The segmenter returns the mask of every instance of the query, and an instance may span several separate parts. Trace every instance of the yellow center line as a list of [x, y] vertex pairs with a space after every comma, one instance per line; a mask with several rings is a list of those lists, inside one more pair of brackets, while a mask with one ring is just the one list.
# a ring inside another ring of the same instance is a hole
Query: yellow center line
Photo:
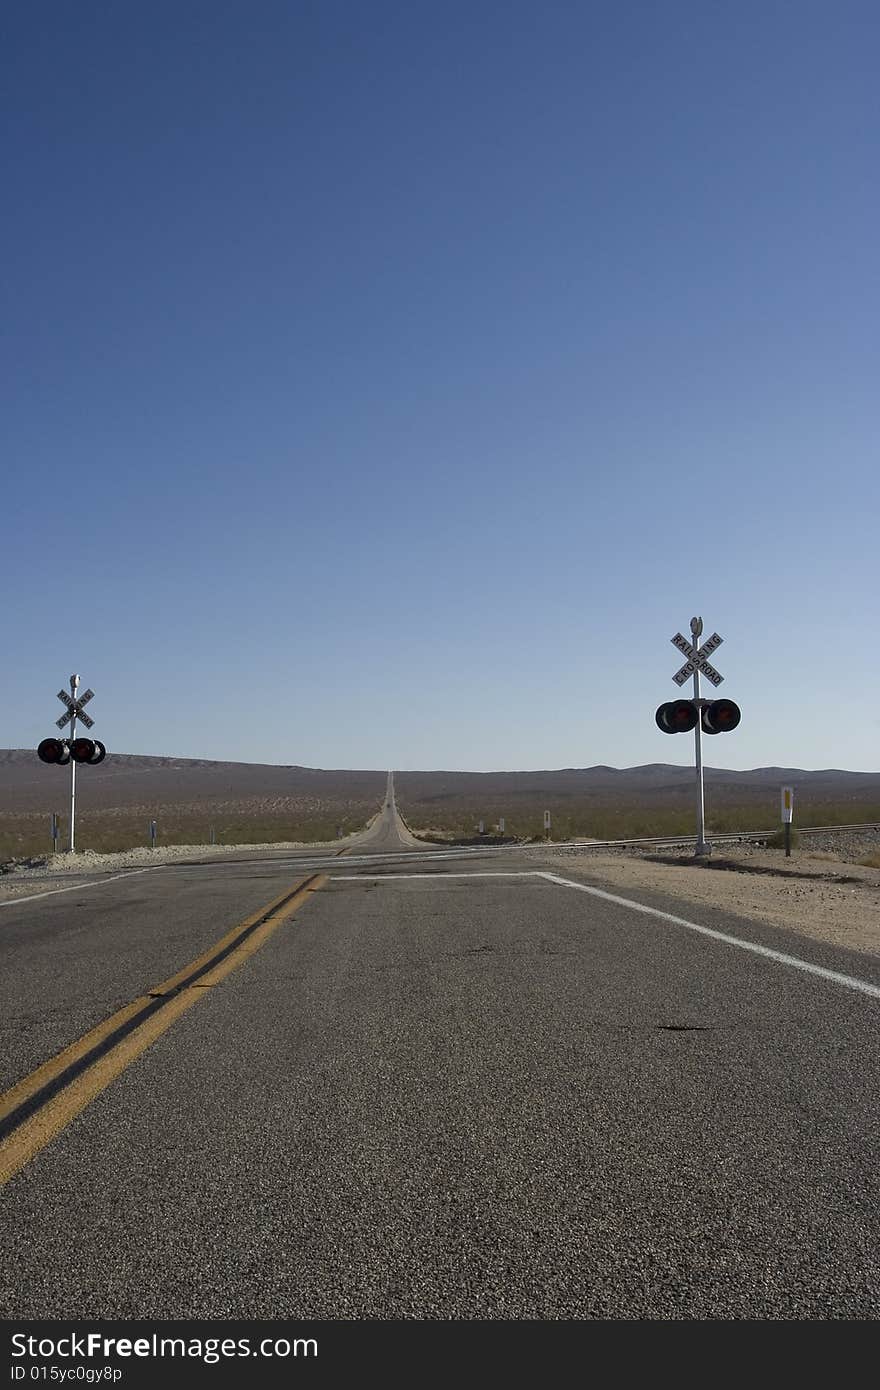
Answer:
[[[326, 875], [316, 873], [248, 917], [181, 970], [154, 989], [125, 1006], [0, 1096], [0, 1122], [6, 1119], [126, 1025], [141, 1012], [161, 1001], [154, 1012], [31, 1113], [0, 1144], [0, 1187], [13, 1176], [69, 1124], [99, 1093], [204, 995], [204, 991], [220, 982], [252, 956], [297, 908], [328, 881]], [[204, 969], [219, 956], [223, 956], [212, 969]]]

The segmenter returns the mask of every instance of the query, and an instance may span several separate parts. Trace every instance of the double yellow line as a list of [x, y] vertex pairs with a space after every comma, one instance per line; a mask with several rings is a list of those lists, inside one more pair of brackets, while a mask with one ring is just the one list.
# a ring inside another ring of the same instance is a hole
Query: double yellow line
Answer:
[[328, 881], [325, 874], [313, 874], [231, 929], [220, 940], [163, 983], [129, 1003], [0, 1096], [0, 1187], [8, 1181], [60, 1132], [135, 1059], [214, 986], [240, 966], [261, 947], [289, 916]]

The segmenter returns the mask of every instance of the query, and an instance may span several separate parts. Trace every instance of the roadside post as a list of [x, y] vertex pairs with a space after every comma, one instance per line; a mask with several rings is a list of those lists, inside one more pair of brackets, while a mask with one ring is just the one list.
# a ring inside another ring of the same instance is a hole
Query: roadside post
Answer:
[[484, 834], [485, 830], [484, 820], [480, 818], [478, 832], [481, 837]]
[[544, 836], [546, 840], [549, 840], [551, 827], [551, 814], [549, 809], [544, 811]]
[[58, 849], [59, 828], [58, 815], [54, 811], [51, 815], [51, 836], [53, 849], [53, 853], [57, 853]]
[[150, 832], [151, 848], [156, 849], [157, 823], [155, 819], [151, 819], [149, 828]]
[[781, 788], [781, 812], [784, 829], [784, 835], [785, 857], [791, 857], [791, 828], [793, 816], [793, 788], [785, 786]]
[[210, 844], [215, 846], [216, 838], [215, 827], [211, 825], [210, 830]]
[[499, 819], [498, 827], [501, 835], [505, 835], [505, 817], [501, 816]]

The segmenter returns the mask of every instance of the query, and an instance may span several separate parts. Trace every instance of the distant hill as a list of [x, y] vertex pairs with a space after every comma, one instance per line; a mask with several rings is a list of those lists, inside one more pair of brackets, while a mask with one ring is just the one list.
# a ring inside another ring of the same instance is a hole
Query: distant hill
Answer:
[[[450, 794], [532, 795], [541, 792], [566, 796], [591, 795], [600, 791], [631, 794], [694, 785], [694, 768], [663, 764], [648, 764], [619, 770], [602, 764], [581, 770], [572, 768], [550, 771], [469, 773], [459, 772], [416, 772], [395, 774], [395, 783], [399, 794], [407, 793], [425, 800]], [[752, 788], [778, 787], [783, 784], [832, 789], [844, 795], [857, 791], [880, 796], [880, 774], [830, 769], [814, 771], [801, 769], [768, 767], [742, 771], [704, 767], [706, 785]]]
[[[112, 753], [100, 766], [83, 768], [77, 778], [78, 804], [97, 809], [244, 802], [265, 799], [270, 801], [365, 805], [382, 801], [386, 771], [357, 771]], [[429, 771], [395, 773], [395, 784], [401, 809], [415, 819], [452, 802], [500, 813], [547, 800], [548, 806], [575, 802], [680, 803], [693, 791], [693, 768], [654, 763], [622, 770], [605, 765], [544, 771], [476, 772]], [[768, 767], [741, 771], [710, 767], [705, 769], [706, 790], [725, 803], [760, 801], [775, 806], [781, 784], [794, 785], [798, 801], [876, 803], [880, 807], [880, 773]], [[33, 749], [0, 749], [0, 813], [46, 812], [64, 807], [70, 769], [40, 764]]]
[[[146, 841], [150, 820], [157, 819], [161, 843], [205, 844], [215, 835], [219, 843], [325, 842], [365, 826], [383, 801], [387, 772], [285, 766], [112, 753], [100, 766], [80, 768], [77, 777], [77, 841], [80, 848], [115, 850]], [[527, 839], [543, 836], [543, 813], [551, 811], [553, 837], [626, 838], [694, 832], [694, 769], [661, 763], [620, 769], [602, 765], [580, 769], [484, 773], [434, 771], [395, 773], [398, 806], [410, 829], [472, 842], [481, 820], [490, 833], [503, 816], [506, 836]], [[706, 771], [707, 827], [718, 832], [772, 827], [779, 823], [779, 787], [794, 785], [796, 825], [880, 821], [880, 773], [770, 768], [736, 771], [710, 767]], [[40, 764], [33, 749], [0, 750], [0, 862], [47, 850], [49, 812], [60, 815], [63, 843], [69, 803], [69, 768]]]
[[[298, 766], [285, 766], [112, 753], [99, 766], [82, 768], [77, 776], [77, 802], [84, 808], [119, 809], [139, 806], [248, 801], [256, 799], [369, 803], [373, 810], [384, 795], [387, 771], [329, 771]], [[0, 749], [0, 813], [62, 810], [69, 781], [69, 767], [55, 767], [41, 763], [33, 749]]]

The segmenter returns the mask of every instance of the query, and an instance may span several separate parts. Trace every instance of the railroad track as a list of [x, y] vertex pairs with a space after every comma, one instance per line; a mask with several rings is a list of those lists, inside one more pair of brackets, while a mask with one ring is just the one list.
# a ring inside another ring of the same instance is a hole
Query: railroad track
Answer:
[[[652, 837], [642, 836], [629, 839], [607, 840], [588, 842], [562, 842], [552, 845], [552, 849], [577, 851], [598, 850], [613, 847], [655, 845], [659, 847], [684, 845], [688, 846], [695, 845], [697, 837], [693, 835], [667, 835]], [[706, 833], [712, 844], [754, 842], [762, 842], [779, 833], [780, 826], [769, 829], [724, 833]], [[857, 831], [880, 831], [880, 823], [858, 823], [856, 824], [795, 827], [798, 835], [839, 833]], [[536, 845], [529, 848], [542, 848]], [[551, 847], [545, 844], [543, 848]]]

